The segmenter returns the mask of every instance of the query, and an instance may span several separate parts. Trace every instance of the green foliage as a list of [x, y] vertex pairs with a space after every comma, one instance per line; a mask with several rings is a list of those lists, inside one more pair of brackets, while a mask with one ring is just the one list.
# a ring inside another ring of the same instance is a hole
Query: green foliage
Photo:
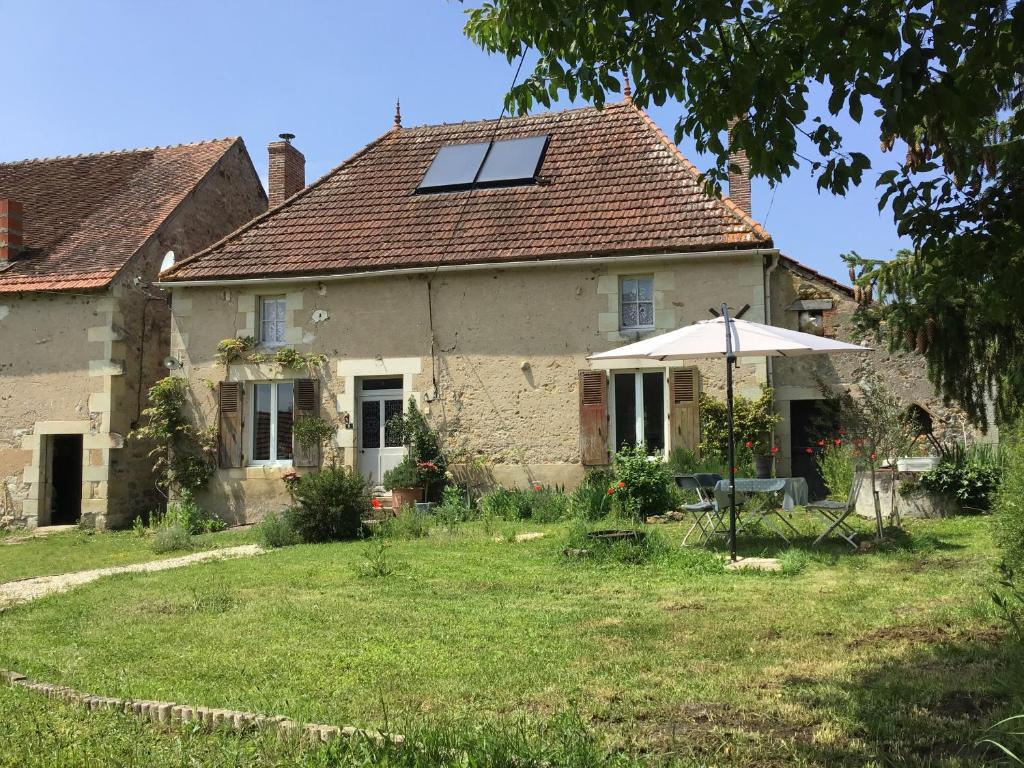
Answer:
[[183, 493], [194, 493], [204, 487], [214, 473], [216, 466], [216, 433], [214, 429], [198, 429], [189, 422], [184, 412], [188, 394], [187, 380], [176, 377], [167, 377], [157, 382], [147, 393], [148, 405], [142, 412], [144, 425], [130, 432], [130, 438], [151, 442], [154, 446], [149, 455], [152, 459], [157, 488], [165, 495], [176, 489]]
[[846, 441], [852, 442], [863, 461], [873, 469], [887, 461], [894, 466], [898, 458], [911, 455], [916, 438], [916, 427], [908, 411], [908, 405], [887, 387], [876, 372], [868, 370], [861, 379], [859, 396], [855, 397], [848, 392], [838, 394], [825, 390], [827, 406], [839, 415]]
[[159, 553], [188, 550], [192, 548], [192, 535], [187, 528], [179, 524], [168, 524], [158, 528], [153, 540], [152, 547], [154, 552]]
[[[915, 248], [891, 261], [861, 260], [858, 281], [865, 292], [877, 288], [885, 303], [865, 304], [865, 323], [896, 348], [924, 348], [932, 381], [948, 396], [958, 400], [977, 423], [984, 423], [987, 389], [996, 386], [1000, 413], [1006, 418], [1024, 401], [1024, 326], [1018, 321], [1024, 290], [1019, 274], [1024, 251], [1024, 108], [1024, 47], [1024, 7], [1017, 3], [964, 0], [953, 3], [853, 4], [671, 1], [653, 4], [611, 0], [596, 5], [579, 0], [489, 0], [470, 11], [465, 33], [483, 48], [516, 61], [525, 51], [537, 52], [532, 73], [509, 91], [505, 105], [522, 113], [538, 103], [549, 105], [562, 94], [603, 104], [608, 92], [619, 92], [625, 71], [632, 75], [632, 101], [641, 107], [678, 101], [680, 117], [675, 127], [676, 144], [690, 136], [697, 152], [712, 154], [715, 164], [704, 173], [710, 187], [727, 179], [730, 151], [745, 150], [753, 174], [780, 183], [802, 164], [817, 176], [818, 187], [841, 195], [867, 178], [878, 186], [880, 210], [890, 207], [899, 235], [908, 237]], [[893, 151], [890, 167], [871, 174], [869, 157], [844, 146], [843, 121], [862, 121], [867, 103], [882, 151]], [[829, 95], [824, 109], [810, 96], [813, 89]], [[730, 120], [743, 117], [727, 135]]]
[[509, 521], [525, 519], [531, 519], [543, 523], [554, 522], [568, 517], [570, 506], [569, 499], [560, 489], [544, 487], [538, 484], [530, 490], [496, 488], [478, 501], [482, 516]]
[[582, 482], [568, 497], [568, 509], [571, 517], [591, 521], [601, 519], [611, 512], [614, 494], [609, 495], [607, 491], [616, 483], [614, 475], [610, 472], [600, 469], [590, 469], [586, 473]]
[[811, 561], [811, 557], [805, 550], [793, 548], [788, 548], [779, 555], [783, 575], [794, 576], [804, 571], [809, 565]]
[[294, 483], [291, 489], [294, 505], [289, 512], [290, 519], [297, 534], [303, 541], [313, 543], [357, 538], [362, 533], [362, 517], [370, 509], [370, 495], [363, 477], [357, 472], [348, 468], [332, 467], [316, 473], [304, 474]]
[[248, 361], [248, 356], [256, 348], [256, 339], [252, 336], [246, 336], [244, 337], [230, 338], [221, 340], [217, 345], [215, 355], [215, 357], [222, 365], [227, 366], [239, 360], [244, 360]]
[[287, 511], [281, 514], [270, 512], [256, 527], [256, 539], [265, 548], [280, 548], [297, 544], [301, 541], [291, 522], [290, 515]]
[[407, 540], [423, 538], [429, 535], [431, 523], [431, 517], [426, 514], [421, 514], [412, 506], [403, 506], [396, 515], [378, 524], [375, 531], [375, 535], [390, 539]]
[[307, 415], [293, 421], [293, 438], [298, 444], [307, 449], [318, 447], [324, 450], [329, 448], [335, 433], [335, 427], [331, 422], [321, 416]]
[[358, 563], [357, 572], [362, 578], [386, 578], [394, 574], [396, 570], [389, 557], [389, 545], [384, 537], [373, 537], [365, 546], [362, 555], [362, 560]]
[[852, 448], [846, 443], [840, 441], [840, 443], [831, 442], [818, 454], [815, 459], [829, 493], [828, 498], [837, 501], [847, 501], [852, 488], [855, 474], [856, 463]]
[[313, 376], [326, 362], [326, 355], [312, 353], [304, 354], [288, 347], [277, 348], [273, 354], [256, 351], [258, 344], [253, 336], [224, 339], [218, 343], [214, 357], [222, 364], [226, 366], [236, 362], [255, 364], [275, 363], [283, 368], [294, 370], [306, 370]]
[[391, 490], [395, 489], [423, 487], [419, 470], [411, 456], [407, 455], [395, 466], [385, 472], [382, 478], [382, 483], [385, 488]]
[[426, 491], [426, 500], [436, 500], [444, 486], [447, 468], [447, 461], [443, 453], [440, 436], [429, 424], [414, 398], [410, 396], [405, 413], [397, 414], [389, 421], [388, 426], [395, 430], [409, 450], [408, 457], [416, 468], [418, 473], [418, 481], [414, 487], [423, 487]]
[[999, 579], [997, 588], [992, 591], [992, 597], [999, 616], [1011, 631], [1018, 642], [1024, 643], [1024, 582], [1015, 570], [1005, 562], [999, 564]]
[[728, 465], [724, 456], [713, 452], [699, 455], [684, 448], [678, 447], [671, 451], [668, 461], [668, 466], [672, 475], [681, 474], [710, 473], [722, 475], [724, 477], [728, 475]]
[[625, 515], [642, 521], [646, 516], [660, 514], [671, 508], [673, 501], [669, 486], [674, 482], [666, 465], [659, 460], [651, 460], [643, 443], [632, 446], [626, 446], [616, 454], [614, 461], [614, 470], [619, 482], [608, 489], [615, 498], [615, 502]]
[[920, 485], [926, 491], [942, 494], [956, 500], [962, 509], [974, 511], [987, 511], [990, 506], [990, 497], [999, 485], [1000, 475], [998, 470], [993, 467], [969, 461], [958, 464], [943, 462], [937, 467], [921, 476]]
[[1013, 430], [1006, 430], [1007, 437], [1003, 450], [1003, 471], [1001, 484], [995, 497], [994, 510], [996, 537], [1008, 565], [1017, 572], [1024, 571], [1024, 434], [1022, 434], [1022, 424], [1018, 424]]
[[[595, 522], [575, 517], [566, 533], [562, 554], [567, 560], [604, 565], [642, 566], [647, 565], [672, 566], [692, 575], [708, 575], [722, 573], [724, 568], [720, 558], [715, 553], [703, 548], [682, 548], [672, 542], [658, 527], [639, 524], [635, 520], [612, 515]], [[595, 537], [590, 534], [608, 531], [632, 532], [632, 536], [617, 538]]]
[[[781, 419], [774, 409], [774, 396], [770, 387], [762, 387], [762, 394], [755, 399], [734, 395], [733, 428], [737, 461], [737, 466], [749, 465], [755, 455], [765, 455], [769, 453], [771, 432]], [[700, 399], [701, 435], [700, 454], [709, 457], [712, 461], [728, 455], [728, 436], [727, 403], [702, 392]]]
[[156, 512], [152, 517], [150, 523], [153, 528], [176, 526], [183, 528], [192, 535], [222, 531], [227, 526], [222, 519], [209, 513], [197, 503], [191, 493], [182, 492], [180, 498], [169, 503], [166, 510], [161, 514]]

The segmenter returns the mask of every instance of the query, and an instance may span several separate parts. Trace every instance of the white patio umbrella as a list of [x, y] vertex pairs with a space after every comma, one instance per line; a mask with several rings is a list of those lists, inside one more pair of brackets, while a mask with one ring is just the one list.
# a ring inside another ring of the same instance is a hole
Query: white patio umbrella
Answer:
[[730, 552], [732, 560], [736, 559], [735, 471], [735, 450], [733, 428], [733, 368], [737, 357], [746, 356], [767, 357], [785, 357], [836, 352], [865, 352], [869, 348], [809, 334], [738, 319], [730, 319], [727, 306], [723, 304], [721, 316], [707, 320], [612, 350], [589, 356], [590, 360], [636, 359], [641, 358], [668, 361], [722, 356], [726, 359], [728, 451], [730, 489]]

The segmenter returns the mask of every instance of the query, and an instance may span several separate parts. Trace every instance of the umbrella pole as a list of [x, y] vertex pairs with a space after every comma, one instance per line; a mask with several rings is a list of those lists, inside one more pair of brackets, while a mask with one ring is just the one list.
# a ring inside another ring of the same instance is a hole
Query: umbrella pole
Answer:
[[733, 368], [736, 358], [732, 345], [732, 339], [730, 331], [730, 321], [727, 304], [722, 303], [722, 315], [725, 321], [726, 339], [726, 358], [727, 370], [726, 374], [727, 394], [728, 461], [729, 465], [730, 495], [729, 519], [730, 557], [734, 563], [737, 559], [736, 512], [735, 465], [735, 440], [734, 435]]

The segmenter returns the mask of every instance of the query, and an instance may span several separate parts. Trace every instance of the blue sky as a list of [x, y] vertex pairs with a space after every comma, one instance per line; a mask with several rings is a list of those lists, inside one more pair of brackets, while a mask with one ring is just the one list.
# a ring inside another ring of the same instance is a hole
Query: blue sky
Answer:
[[[448, 0], [375, 0], [371, 2], [196, 0], [115, 1], [0, 0], [5, 42], [7, 104], [16, 106], [0, 125], [0, 161], [179, 143], [231, 135], [243, 136], [259, 172], [265, 177], [266, 144], [282, 132], [292, 132], [307, 159], [307, 181], [318, 177], [391, 126], [395, 100], [400, 96], [405, 125], [497, 117], [514, 70], [502, 58], [487, 56], [461, 34], [465, 6]], [[817, 192], [809, 171], [803, 168], [774, 190], [755, 179], [752, 211], [785, 253], [838, 279], [846, 276], [838, 254], [849, 250], [885, 258], [902, 246], [888, 213], [879, 215], [872, 182], [839, 199]], [[875, 163], [871, 178], [894, 161], [877, 150], [877, 131], [867, 116], [863, 126], [850, 125], [849, 148], [867, 153]], [[651, 115], [670, 136], [681, 109], [676, 104], [650, 110]], [[681, 148], [700, 168], [707, 165], [684, 140]]]

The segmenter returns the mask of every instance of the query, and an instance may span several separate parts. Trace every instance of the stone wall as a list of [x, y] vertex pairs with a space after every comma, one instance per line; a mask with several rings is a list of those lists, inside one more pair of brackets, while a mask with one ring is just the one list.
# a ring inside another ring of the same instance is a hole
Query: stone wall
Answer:
[[[339, 425], [336, 439], [345, 465], [355, 466], [356, 430], [343, 426], [356, 421], [354, 389], [361, 376], [402, 375], [406, 397], [416, 396], [432, 422], [446, 435], [448, 452], [462, 465], [478, 467], [491, 481], [508, 485], [535, 482], [574, 485], [582, 475], [579, 453], [578, 371], [592, 367], [586, 357], [638, 338], [618, 332], [618, 278], [643, 273], [654, 276], [657, 333], [712, 316], [707, 311], [725, 301], [737, 308], [748, 304], [747, 319], [764, 320], [762, 256], [750, 254], [730, 257], [679, 257], [605, 264], [540, 265], [339, 280], [321, 283], [276, 283], [263, 287], [179, 287], [173, 289], [172, 352], [186, 364], [180, 374], [189, 380], [194, 421], [203, 426], [216, 425], [215, 384], [226, 378], [240, 381], [295, 376], [272, 365], [221, 365], [213, 358], [219, 340], [255, 334], [258, 295], [287, 296], [287, 341], [298, 350], [327, 355], [322, 385], [323, 413]], [[203, 500], [210, 509], [235, 521], [255, 519], [288, 503], [280, 477], [287, 467], [250, 467], [220, 470]], [[765, 374], [764, 361], [743, 361], [736, 382], [742, 392], [755, 394]], [[720, 391], [725, 374], [722, 361], [699, 361], [705, 390]], [[643, 367], [664, 370], [665, 364], [651, 361]], [[431, 315], [436, 355], [431, 358]]]
[[168, 249], [181, 259], [207, 246], [266, 209], [266, 197], [243, 147], [236, 144], [131, 260], [108, 290], [85, 294], [22, 294], [0, 298], [0, 455], [0, 526], [48, 524], [48, 435], [83, 434], [82, 522], [101, 528], [129, 524], [134, 517], [158, 505], [147, 447], [126, 439], [139, 420], [147, 389], [167, 372], [162, 363], [169, 346], [169, 312], [166, 296], [151, 286]]

